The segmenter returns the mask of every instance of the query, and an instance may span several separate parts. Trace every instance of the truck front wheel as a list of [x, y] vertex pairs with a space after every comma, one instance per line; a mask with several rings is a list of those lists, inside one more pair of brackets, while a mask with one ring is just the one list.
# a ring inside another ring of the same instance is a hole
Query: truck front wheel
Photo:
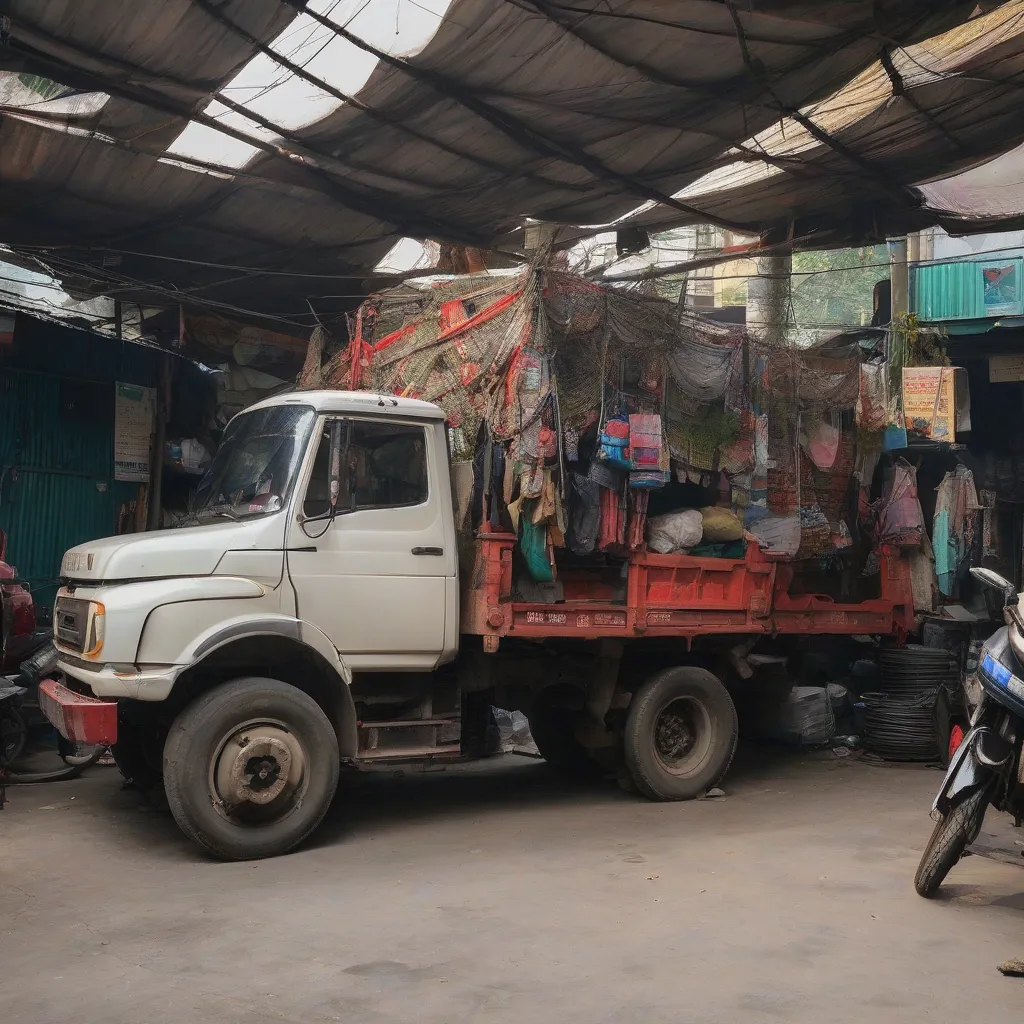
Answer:
[[662, 801], [691, 799], [701, 795], [721, 779], [732, 761], [738, 738], [738, 720], [732, 700], [724, 685], [711, 672], [698, 667], [685, 666], [671, 668], [656, 675], [638, 689], [631, 702], [625, 730], [624, 743], [627, 768], [638, 790], [650, 799]]
[[337, 737], [326, 715], [313, 699], [295, 687], [273, 679], [243, 678], [213, 688], [186, 707], [173, 723], [164, 746], [164, 782], [168, 803], [177, 823], [186, 834], [215, 855], [228, 860], [258, 859], [284, 853], [306, 838], [323, 819], [337, 787], [340, 765]]

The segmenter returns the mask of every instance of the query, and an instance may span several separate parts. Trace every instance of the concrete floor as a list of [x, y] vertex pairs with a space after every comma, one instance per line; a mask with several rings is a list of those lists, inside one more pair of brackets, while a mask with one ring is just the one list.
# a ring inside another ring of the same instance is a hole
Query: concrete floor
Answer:
[[[1024, 1008], [1024, 979], [1002, 978], [995, 965], [1024, 951], [1024, 870], [973, 856], [954, 869], [942, 900], [924, 902], [910, 888], [917, 859], [931, 827], [927, 812], [939, 773], [816, 757], [749, 758], [726, 779], [727, 800], [670, 805], [651, 804], [606, 787], [575, 789], [553, 779], [543, 763], [516, 758], [441, 774], [369, 779], [340, 801], [312, 843], [291, 856], [258, 863], [222, 864], [207, 859], [180, 836], [169, 816], [143, 808], [111, 768], [95, 768], [79, 781], [9, 791], [10, 804], [0, 815], [0, 1020], [27, 1024], [342, 1021], [360, 1024], [486, 1022], [673, 1024], [751, 1021], [1019, 1022]], [[992, 813], [986, 831], [1005, 830], [1006, 820]]]

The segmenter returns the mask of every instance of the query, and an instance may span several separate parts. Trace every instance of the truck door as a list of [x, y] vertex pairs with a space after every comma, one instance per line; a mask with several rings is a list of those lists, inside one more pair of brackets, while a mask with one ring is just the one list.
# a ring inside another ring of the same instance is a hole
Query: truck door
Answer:
[[446, 510], [437, 473], [448, 461], [433, 449], [438, 436], [422, 423], [340, 416], [345, 444], [341, 456], [339, 497], [334, 518], [321, 518], [329, 511], [331, 418], [324, 423], [306, 487], [290, 525], [287, 559], [300, 617], [318, 627], [335, 643], [353, 669], [428, 669], [436, 663], [445, 646], [446, 580], [456, 575], [457, 554], [446, 530]]

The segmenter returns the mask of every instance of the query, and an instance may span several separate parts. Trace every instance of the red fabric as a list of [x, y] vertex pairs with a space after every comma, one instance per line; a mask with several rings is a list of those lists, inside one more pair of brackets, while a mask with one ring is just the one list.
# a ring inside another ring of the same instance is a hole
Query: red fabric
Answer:
[[627, 545], [632, 552], [644, 547], [644, 537], [646, 521], [646, 516], [650, 492], [646, 490], [631, 490], [629, 492], [629, 519], [626, 540]]
[[522, 288], [504, 296], [462, 323], [438, 334], [438, 341], [446, 340], [454, 336], [484, 323], [498, 315], [514, 303], [522, 294]]
[[439, 316], [439, 330], [442, 334], [462, 325], [469, 319], [462, 299], [454, 299], [441, 304]]
[[623, 498], [618, 490], [601, 487], [600, 492], [600, 507], [601, 515], [600, 526], [597, 548], [602, 551], [622, 546], [625, 541], [625, 534], [624, 511], [622, 507]]
[[375, 351], [380, 351], [407, 336], [414, 331], [417, 325], [415, 322], [404, 326], [398, 330], [393, 332], [376, 342], [371, 348]]

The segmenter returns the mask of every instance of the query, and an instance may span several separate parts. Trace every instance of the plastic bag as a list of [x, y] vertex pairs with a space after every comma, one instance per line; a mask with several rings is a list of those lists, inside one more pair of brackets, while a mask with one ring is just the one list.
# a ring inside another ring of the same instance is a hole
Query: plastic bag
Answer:
[[834, 733], [835, 727], [834, 713], [828, 690], [824, 687], [794, 686], [787, 701], [786, 714], [788, 730], [802, 745], [826, 743]]
[[737, 514], [730, 509], [714, 506], [710, 506], [701, 510], [703, 526], [703, 540], [707, 542], [722, 542], [740, 540], [743, 535], [743, 525]]
[[703, 518], [700, 510], [691, 509], [673, 512], [650, 518], [647, 524], [648, 544], [652, 551], [663, 554], [676, 553], [688, 550], [701, 542], [703, 530]]
[[512, 711], [492, 706], [491, 711], [494, 722], [499, 734], [498, 743], [498, 752], [508, 753], [516, 751], [521, 751], [531, 754], [539, 754], [531, 733], [526, 715], [519, 711]]

